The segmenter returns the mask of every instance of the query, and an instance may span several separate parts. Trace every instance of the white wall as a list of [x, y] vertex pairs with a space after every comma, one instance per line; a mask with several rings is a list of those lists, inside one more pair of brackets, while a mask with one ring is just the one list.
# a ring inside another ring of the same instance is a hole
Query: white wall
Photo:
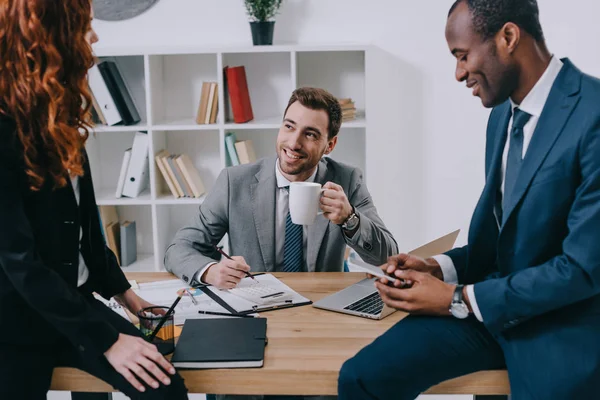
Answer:
[[[485, 126], [488, 113], [463, 85], [454, 81], [454, 62], [446, 47], [444, 29], [447, 11], [454, 0], [287, 0], [276, 20], [275, 43], [331, 43], [355, 41], [373, 43], [397, 58], [399, 63], [410, 66], [418, 83], [407, 88], [397, 87], [398, 95], [417, 99], [418, 115], [400, 124], [390, 115], [389, 126], [400, 125], [403, 130], [402, 135], [412, 137], [410, 147], [384, 150], [380, 170], [396, 168], [395, 158], [417, 149], [421, 154], [419, 165], [423, 172], [418, 175], [402, 174], [403, 182], [387, 182], [383, 174], [377, 183], [370, 177], [369, 186], [390, 185], [392, 196], [377, 195], [375, 200], [385, 219], [393, 221], [390, 226], [402, 249], [408, 249], [457, 227], [463, 228], [459, 242], [464, 244], [471, 214], [483, 184], [483, 157]], [[96, 21], [94, 25], [100, 37], [97, 47], [164, 45], [178, 45], [251, 44], [250, 32], [242, 0], [163, 0], [144, 14], [128, 21], [116, 22]], [[600, 76], [600, 25], [596, 22], [600, 11], [600, 3], [594, 0], [572, 0], [567, 3], [556, 0], [539, 0], [542, 22], [550, 49], [560, 56], [569, 56], [585, 72]], [[421, 204], [417, 210], [396, 210], [394, 196], [410, 196], [417, 199], [410, 204]], [[402, 143], [402, 140], [390, 138], [390, 143]]]

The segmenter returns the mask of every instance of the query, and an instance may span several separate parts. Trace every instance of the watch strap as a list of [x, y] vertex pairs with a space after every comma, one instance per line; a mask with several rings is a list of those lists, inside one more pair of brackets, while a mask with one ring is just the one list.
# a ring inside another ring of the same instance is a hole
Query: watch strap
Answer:
[[354, 206], [352, 206], [352, 210], [350, 214], [346, 220], [342, 223], [343, 224], [338, 225], [345, 229], [347, 228], [348, 221], [350, 221], [350, 219], [355, 218], [357, 217]]
[[453, 297], [452, 303], [462, 303], [463, 301], [463, 291], [464, 285], [460, 284], [457, 284], [454, 292]]

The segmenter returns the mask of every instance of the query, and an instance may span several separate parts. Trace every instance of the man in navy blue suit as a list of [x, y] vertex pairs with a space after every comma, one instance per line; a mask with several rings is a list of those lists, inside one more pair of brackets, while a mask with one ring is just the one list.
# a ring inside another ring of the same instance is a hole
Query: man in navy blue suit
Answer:
[[567, 59], [557, 59], [546, 47], [535, 0], [458, 0], [451, 9], [447, 20], [446, 37], [450, 50], [457, 60], [456, 79], [465, 83], [491, 112], [488, 123], [485, 162], [486, 182], [471, 221], [467, 245], [426, 260], [402, 254], [392, 257], [382, 269], [402, 279], [388, 287], [383, 279], [376, 284], [385, 304], [412, 313], [344, 364], [339, 377], [339, 399], [413, 399], [428, 388], [442, 381], [479, 370], [508, 368], [513, 399], [597, 399], [600, 376], [600, 81], [582, 73]]

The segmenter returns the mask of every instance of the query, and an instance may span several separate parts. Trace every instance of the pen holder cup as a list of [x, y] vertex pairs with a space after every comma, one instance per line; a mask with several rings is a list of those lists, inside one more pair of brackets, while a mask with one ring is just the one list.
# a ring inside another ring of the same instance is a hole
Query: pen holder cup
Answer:
[[157, 306], [144, 308], [138, 311], [138, 315], [140, 326], [140, 330], [144, 338], [151, 343], [157, 346], [158, 351], [163, 355], [174, 353], [175, 344], [174, 315], [175, 311], [173, 311], [160, 328], [157, 334], [150, 340], [152, 334], [158, 326], [170, 307]]

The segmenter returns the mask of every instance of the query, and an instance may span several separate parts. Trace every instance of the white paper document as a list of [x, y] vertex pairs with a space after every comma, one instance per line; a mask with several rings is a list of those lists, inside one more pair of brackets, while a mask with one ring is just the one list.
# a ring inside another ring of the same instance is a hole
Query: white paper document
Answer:
[[217, 296], [235, 311], [239, 313], [256, 312], [302, 305], [312, 303], [309, 299], [296, 292], [271, 274], [254, 275], [256, 281], [248, 277], [242, 279], [236, 288], [221, 290], [211, 286], [205, 287]]
[[135, 290], [138, 295], [147, 301], [155, 305], [170, 307], [178, 296], [178, 291], [182, 289], [188, 288], [197, 304], [194, 303], [189, 295], [184, 295], [175, 308], [174, 315], [174, 321], [175, 325], [180, 325], [184, 323], [185, 319], [200, 318], [217, 318], [220, 316], [201, 314], [197, 312], [201, 310], [214, 312], [227, 313], [229, 312], [213, 300], [199, 289], [192, 289], [183, 281], [179, 279], [168, 280], [138, 284], [139, 289]]

